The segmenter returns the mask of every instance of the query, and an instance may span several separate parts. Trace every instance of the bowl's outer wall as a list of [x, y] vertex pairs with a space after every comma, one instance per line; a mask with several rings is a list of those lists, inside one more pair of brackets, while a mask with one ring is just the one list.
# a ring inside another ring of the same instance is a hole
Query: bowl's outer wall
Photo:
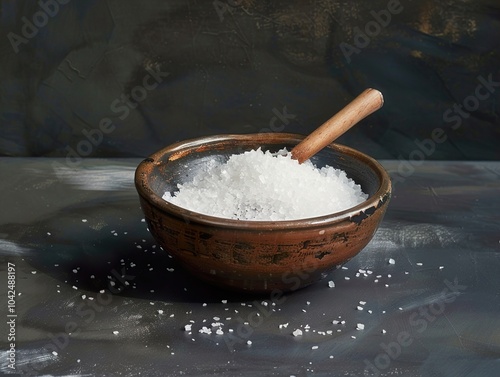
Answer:
[[284, 291], [294, 290], [312, 283], [324, 277], [326, 273], [340, 266], [349, 260], [365, 247], [372, 237], [384, 215], [388, 202], [386, 201], [371, 214], [360, 222], [346, 220], [331, 227], [320, 226], [302, 230], [256, 231], [248, 229], [236, 230], [189, 222], [159, 211], [148, 203], [145, 199], [141, 197], [141, 204], [151, 232], [159, 244], [189, 270], [197, 276], [214, 284], [251, 291], [270, 291], [276, 289]]
[[[192, 216], [188, 218], [161, 208], [149, 197], [152, 190], [159, 197], [166, 191], [175, 191], [177, 182], [186, 182], [214, 153], [226, 160], [231, 154], [262, 146], [262, 141], [234, 144], [225, 142], [214, 145], [207, 145], [202, 148], [191, 148], [173, 153], [153, 155], [151, 159], [143, 162], [148, 168], [138, 170], [137, 183], [148, 190], [139, 190], [141, 205], [151, 232], [159, 244], [187, 269], [200, 278], [213, 284], [231, 288], [255, 292], [290, 291], [306, 286], [326, 276], [328, 272], [348, 261], [367, 245], [384, 216], [390, 197], [390, 191], [375, 205], [357, 216], [345, 218], [332, 224], [315, 224], [305, 227], [285, 229], [271, 226], [258, 229], [247, 227], [237, 228], [197, 221]], [[325, 148], [312, 161], [320, 167], [326, 164], [344, 169], [371, 197], [379, 188], [383, 178], [375, 168], [334, 148]], [[265, 145], [273, 151], [294, 145], [299, 141], [294, 139], [285, 143], [279, 140]]]

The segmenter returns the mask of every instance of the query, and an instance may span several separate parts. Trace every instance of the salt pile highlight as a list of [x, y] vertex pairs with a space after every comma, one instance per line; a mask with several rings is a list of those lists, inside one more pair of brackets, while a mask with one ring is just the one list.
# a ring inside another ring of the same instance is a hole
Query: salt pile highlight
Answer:
[[165, 192], [163, 199], [176, 205], [195, 212], [218, 217], [242, 220], [269, 221], [295, 220], [320, 216], [342, 211], [353, 207], [367, 199], [368, 195], [362, 192], [361, 187], [348, 177], [344, 171], [328, 166], [318, 169], [309, 161], [299, 164], [286, 150], [282, 150], [275, 155], [268, 151], [264, 152], [259, 149], [231, 156], [226, 163], [211, 162], [204, 170], [200, 170], [191, 182], [177, 185], [178, 190], [172, 194]]

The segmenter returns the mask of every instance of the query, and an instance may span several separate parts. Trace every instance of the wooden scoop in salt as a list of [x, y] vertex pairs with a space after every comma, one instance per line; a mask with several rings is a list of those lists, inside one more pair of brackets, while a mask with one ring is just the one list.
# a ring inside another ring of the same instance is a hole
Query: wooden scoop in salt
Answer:
[[363, 92], [345, 107], [340, 111], [320, 126], [292, 149], [291, 154], [292, 158], [297, 160], [301, 163], [307, 160], [336, 139], [360, 121], [382, 107], [384, 102], [382, 93], [378, 90], [369, 88]]

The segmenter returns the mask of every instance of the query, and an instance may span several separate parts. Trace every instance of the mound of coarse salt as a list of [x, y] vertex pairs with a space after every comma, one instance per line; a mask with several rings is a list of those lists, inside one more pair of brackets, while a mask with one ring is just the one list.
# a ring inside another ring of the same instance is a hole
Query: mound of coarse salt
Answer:
[[259, 149], [231, 156], [226, 163], [214, 163], [198, 173], [191, 182], [177, 185], [178, 190], [172, 194], [165, 192], [163, 199], [176, 205], [195, 212], [218, 217], [243, 220], [274, 221], [303, 219], [335, 213], [352, 207], [364, 201], [369, 196], [361, 191], [361, 187], [348, 177], [344, 171], [328, 166], [318, 169], [309, 160], [300, 165], [285, 149], [274, 155], [268, 151], [264, 152]]

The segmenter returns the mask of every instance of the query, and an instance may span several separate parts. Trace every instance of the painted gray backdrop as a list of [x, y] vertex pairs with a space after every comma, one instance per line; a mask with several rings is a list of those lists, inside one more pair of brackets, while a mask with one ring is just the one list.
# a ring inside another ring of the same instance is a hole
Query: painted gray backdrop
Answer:
[[45, 0], [39, 1], [7, 0], [0, 3], [0, 156], [67, 156], [70, 162], [86, 156], [145, 156], [174, 141], [210, 134], [286, 131], [307, 134], [367, 87], [379, 88], [386, 97], [386, 107], [338, 140], [379, 158], [407, 160], [434, 159], [498, 160], [500, 156], [499, 100], [500, 94], [500, 2], [492, 0], [288, 1], [266, 1], [244, 0], [217, 1]]

